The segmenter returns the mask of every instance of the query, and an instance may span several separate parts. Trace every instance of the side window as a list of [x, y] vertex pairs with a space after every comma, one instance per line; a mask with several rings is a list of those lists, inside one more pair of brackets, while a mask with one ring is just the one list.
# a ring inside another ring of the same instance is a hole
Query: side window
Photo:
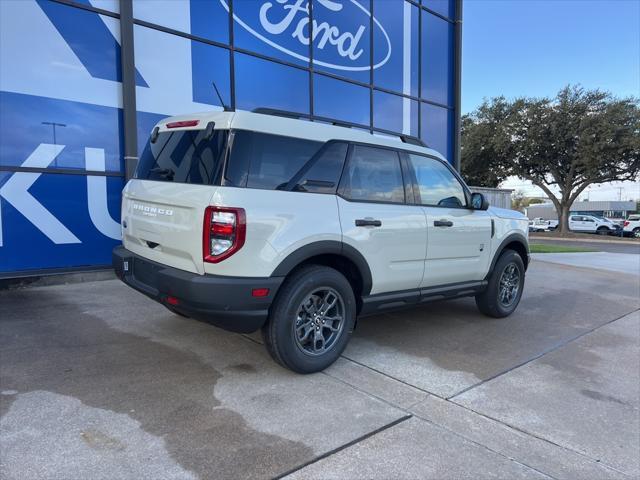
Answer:
[[405, 199], [404, 186], [399, 157], [396, 151], [391, 150], [355, 145], [341, 182], [341, 192], [346, 198], [357, 201], [371, 201], [397, 203], [404, 203]]
[[272, 190], [287, 184], [292, 178], [312, 157], [322, 146], [321, 142], [249, 131], [235, 131], [232, 149], [225, 176], [226, 185]]
[[460, 182], [448, 168], [439, 161], [428, 157], [413, 154], [409, 154], [409, 161], [415, 172], [420, 197], [419, 202], [423, 205], [454, 208], [466, 207], [466, 199], [463, 186]]
[[293, 190], [315, 193], [335, 193], [340, 179], [348, 147], [347, 143], [339, 143], [331, 143], [324, 149], [320, 155], [306, 171], [301, 172], [300, 178], [297, 182]]

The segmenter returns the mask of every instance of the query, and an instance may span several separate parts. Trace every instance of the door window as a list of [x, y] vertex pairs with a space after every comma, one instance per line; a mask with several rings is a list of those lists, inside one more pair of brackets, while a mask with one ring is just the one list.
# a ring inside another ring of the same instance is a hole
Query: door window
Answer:
[[399, 157], [396, 151], [365, 146], [355, 145], [341, 183], [341, 193], [345, 198], [356, 201], [364, 201], [394, 203], [404, 203], [405, 199], [404, 183], [401, 170]]
[[462, 208], [466, 206], [466, 199], [464, 189], [460, 182], [449, 169], [440, 161], [427, 157], [413, 154], [409, 154], [409, 161], [414, 170], [418, 185], [419, 198], [418, 201], [421, 205], [455, 208]]

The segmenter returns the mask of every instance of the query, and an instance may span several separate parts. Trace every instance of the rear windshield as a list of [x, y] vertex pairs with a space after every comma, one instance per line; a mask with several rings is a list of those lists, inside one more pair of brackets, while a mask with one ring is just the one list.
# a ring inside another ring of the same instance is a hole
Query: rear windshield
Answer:
[[215, 130], [210, 138], [206, 138], [206, 130], [180, 130], [178, 131], [160, 133], [154, 143], [148, 142], [141, 156], [136, 171], [135, 178], [159, 181], [209, 185], [214, 183], [220, 174], [228, 136], [228, 130]]

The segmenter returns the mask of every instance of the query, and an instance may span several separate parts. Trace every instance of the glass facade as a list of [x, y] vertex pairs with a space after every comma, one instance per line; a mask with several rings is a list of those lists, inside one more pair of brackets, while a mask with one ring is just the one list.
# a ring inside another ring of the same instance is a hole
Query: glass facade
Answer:
[[[111, 248], [120, 241], [119, 195], [125, 181], [125, 141], [123, 89], [135, 89], [138, 156], [144, 151], [152, 125], [168, 115], [223, 108], [212, 83], [230, 108], [249, 110], [262, 106], [304, 113], [323, 120], [337, 119], [378, 134], [402, 133], [419, 137], [453, 162], [456, 112], [455, 31], [456, 0], [132, 0], [133, 42], [123, 53], [119, 31], [126, 26], [121, 0], [24, 0], [0, 2], [0, 277], [32, 270], [83, 268], [109, 265]], [[122, 84], [121, 58], [130, 52], [135, 60], [132, 85]]]

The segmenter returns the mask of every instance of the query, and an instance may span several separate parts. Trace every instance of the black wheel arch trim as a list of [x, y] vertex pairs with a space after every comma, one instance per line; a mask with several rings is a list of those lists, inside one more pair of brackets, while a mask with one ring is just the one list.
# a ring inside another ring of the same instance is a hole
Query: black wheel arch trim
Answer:
[[324, 240], [311, 243], [303, 246], [289, 254], [276, 268], [271, 275], [273, 277], [283, 277], [287, 275], [300, 264], [313, 257], [321, 255], [335, 255], [342, 256], [353, 262], [360, 274], [362, 279], [362, 295], [368, 295], [372, 287], [372, 278], [371, 271], [363, 255], [350, 245], [336, 240]]
[[525, 235], [521, 233], [517, 232], [513, 232], [506, 236], [501, 242], [497, 249], [495, 254], [493, 258], [486, 278], [490, 276], [494, 269], [496, 263], [500, 256], [508, 245], [515, 242], [520, 243], [527, 253], [527, 258], [522, 259], [525, 266], [525, 271], [528, 267], [529, 263], [529, 250], [528, 241]]

